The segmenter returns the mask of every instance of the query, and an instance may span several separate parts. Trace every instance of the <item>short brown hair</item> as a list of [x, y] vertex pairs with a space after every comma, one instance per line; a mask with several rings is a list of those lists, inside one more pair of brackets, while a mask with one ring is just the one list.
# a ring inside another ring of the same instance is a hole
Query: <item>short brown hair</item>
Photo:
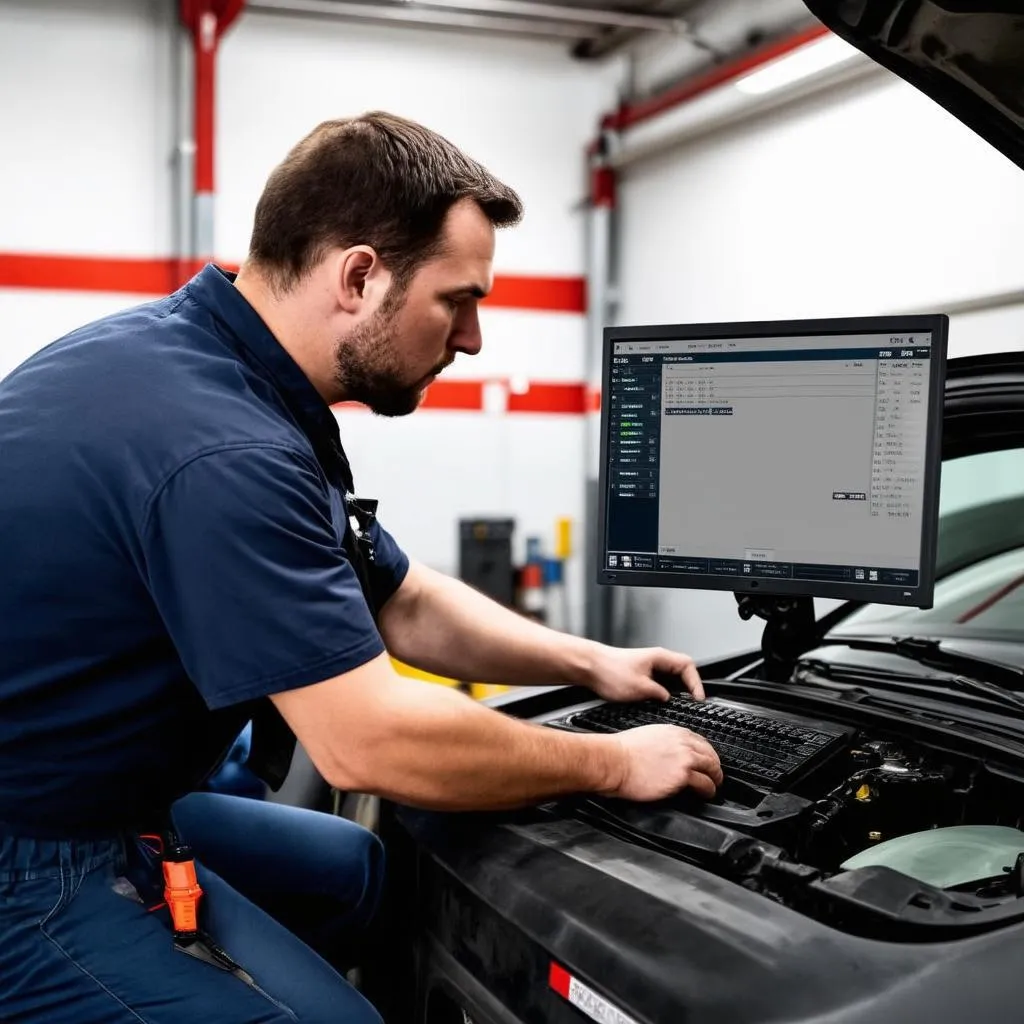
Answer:
[[301, 140], [272, 172], [256, 207], [249, 259], [276, 289], [288, 290], [325, 256], [327, 249], [363, 244], [372, 246], [399, 283], [406, 281], [420, 264], [437, 253], [443, 222], [451, 206], [463, 198], [473, 199], [496, 228], [518, 223], [524, 211], [519, 195], [446, 139], [418, 123], [378, 110], [355, 117], [323, 122]]

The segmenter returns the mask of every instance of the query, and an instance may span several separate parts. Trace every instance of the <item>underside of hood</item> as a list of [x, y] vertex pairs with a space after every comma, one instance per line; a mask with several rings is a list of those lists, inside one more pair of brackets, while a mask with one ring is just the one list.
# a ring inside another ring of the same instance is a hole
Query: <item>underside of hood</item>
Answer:
[[929, 96], [1019, 166], [1024, 168], [1024, 0], [803, 0], [810, 11], [832, 31], [871, 58]]

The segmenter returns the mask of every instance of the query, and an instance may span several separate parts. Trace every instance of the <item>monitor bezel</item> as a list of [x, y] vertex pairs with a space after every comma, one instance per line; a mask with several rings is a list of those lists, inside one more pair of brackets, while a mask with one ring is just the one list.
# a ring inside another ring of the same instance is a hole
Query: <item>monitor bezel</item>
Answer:
[[609, 396], [613, 346], [618, 342], [772, 337], [877, 333], [932, 333], [929, 375], [929, 404], [924, 473], [923, 516], [919, 579], [917, 587], [848, 582], [759, 579], [607, 568], [608, 461], [611, 412], [609, 402], [601, 401], [598, 521], [597, 584], [602, 585], [702, 591], [729, 591], [744, 595], [812, 597], [927, 609], [933, 607], [937, 553], [938, 501], [941, 473], [941, 451], [949, 317], [945, 314], [867, 317], [612, 326], [604, 328], [602, 359], [602, 396]]

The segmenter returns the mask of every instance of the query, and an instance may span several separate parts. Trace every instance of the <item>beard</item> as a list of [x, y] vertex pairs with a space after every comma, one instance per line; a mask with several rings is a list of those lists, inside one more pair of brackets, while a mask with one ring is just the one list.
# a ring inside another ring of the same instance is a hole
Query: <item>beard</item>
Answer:
[[400, 305], [397, 297], [387, 298], [369, 321], [356, 327], [337, 342], [335, 358], [335, 381], [346, 401], [355, 401], [367, 406], [377, 415], [392, 417], [408, 415], [417, 409], [423, 397], [426, 377], [438, 373], [450, 364], [451, 358], [443, 360], [431, 370], [410, 382], [395, 343]]

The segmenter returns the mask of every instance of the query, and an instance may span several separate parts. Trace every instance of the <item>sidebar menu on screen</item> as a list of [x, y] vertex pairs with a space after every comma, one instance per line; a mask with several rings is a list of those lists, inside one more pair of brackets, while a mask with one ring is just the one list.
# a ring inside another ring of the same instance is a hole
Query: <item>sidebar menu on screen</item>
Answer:
[[[618, 508], [611, 518], [612, 533], [622, 540], [619, 544], [613, 535], [607, 538], [609, 550], [644, 551], [655, 552], [657, 545], [657, 516], [659, 489], [660, 429], [662, 375], [660, 358], [635, 355], [616, 355], [611, 366], [608, 453], [610, 506]], [[655, 568], [653, 559], [643, 567]], [[638, 544], [643, 537], [647, 544]]]

